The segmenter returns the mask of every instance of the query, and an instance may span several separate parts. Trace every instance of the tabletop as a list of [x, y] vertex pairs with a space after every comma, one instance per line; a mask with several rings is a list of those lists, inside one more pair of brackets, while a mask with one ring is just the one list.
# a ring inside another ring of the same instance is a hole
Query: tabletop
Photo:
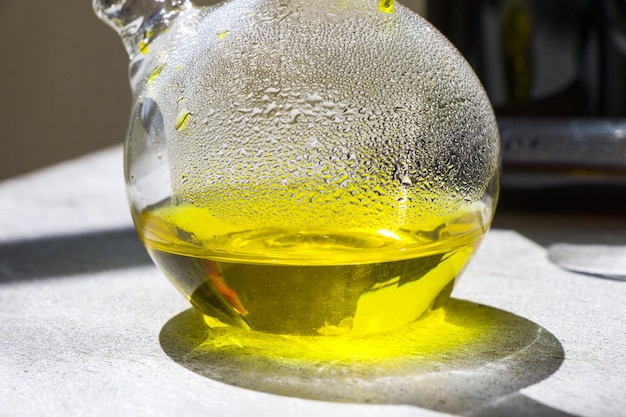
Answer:
[[[401, 416], [474, 415], [487, 416], [626, 416], [626, 282], [565, 271], [549, 261], [546, 249], [553, 243], [590, 242], [626, 245], [626, 216], [500, 211], [475, 258], [455, 288], [446, 310], [445, 330], [452, 335], [473, 331], [473, 342], [460, 345], [442, 343], [439, 350], [425, 354], [407, 352], [403, 358], [367, 367], [352, 363], [303, 363], [288, 357], [270, 360], [259, 353], [263, 337], [241, 344], [226, 333], [207, 333], [198, 314], [152, 264], [134, 230], [124, 192], [121, 146], [116, 147], [0, 182], [0, 416], [88, 416], [248, 415]], [[419, 348], [427, 321], [408, 329], [404, 335]]]

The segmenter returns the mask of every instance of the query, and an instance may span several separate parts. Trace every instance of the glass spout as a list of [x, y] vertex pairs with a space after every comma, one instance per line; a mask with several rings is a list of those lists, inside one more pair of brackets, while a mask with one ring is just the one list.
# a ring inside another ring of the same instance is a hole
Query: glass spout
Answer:
[[93, 0], [93, 7], [98, 17], [114, 29], [121, 37], [131, 60], [139, 53], [147, 53], [148, 47], [151, 41], [168, 27], [171, 21], [182, 11], [192, 7], [192, 3], [188, 0]]

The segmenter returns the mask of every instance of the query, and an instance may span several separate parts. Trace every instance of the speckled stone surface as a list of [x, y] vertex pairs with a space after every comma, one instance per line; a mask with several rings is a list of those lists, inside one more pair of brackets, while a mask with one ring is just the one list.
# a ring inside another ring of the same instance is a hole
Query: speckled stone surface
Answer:
[[[598, 278], [561, 270], [547, 259], [546, 248], [556, 243], [626, 244], [626, 218], [498, 213], [495, 225], [455, 290], [446, 314], [466, 327], [468, 318], [483, 314], [492, 318], [479, 343], [420, 357], [407, 355], [399, 362], [378, 364], [369, 370], [353, 362], [305, 364], [288, 357], [270, 360], [238, 353], [220, 343], [206, 344], [206, 339], [219, 340], [219, 331], [207, 335], [198, 316], [148, 259], [133, 230], [123, 188], [121, 148], [114, 148], [0, 183], [0, 407], [0, 416], [171, 416], [276, 416], [433, 416], [444, 415], [519, 416], [624, 416], [626, 412], [626, 282]], [[419, 327], [406, 334], [419, 341]]]

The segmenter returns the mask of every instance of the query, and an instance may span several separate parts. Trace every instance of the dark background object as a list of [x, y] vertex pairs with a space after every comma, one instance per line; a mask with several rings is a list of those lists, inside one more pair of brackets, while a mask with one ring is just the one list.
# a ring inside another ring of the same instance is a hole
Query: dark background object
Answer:
[[[589, 201], [597, 207], [624, 208], [615, 198], [615, 192], [626, 188], [626, 0], [428, 0], [426, 17], [453, 42], [470, 63], [485, 86], [498, 118], [502, 141], [503, 177], [502, 207], [528, 207], [528, 200], [537, 199], [537, 203], [563, 210], [563, 204], [552, 204], [546, 198], [550, 196], [577, 195], [566, 203], [571, 208], [581, 203], [585, 195], [593, 194]], [[602, 189], [603, 193], [592, 192]]]
[[626, 68], [626, 0], [429, 0], [426, 17], [453, 42], [470, 63], [481, 79], [490, 97], [498, 115], [547, 117], [626, 117], [626, 79], [623, 75]]

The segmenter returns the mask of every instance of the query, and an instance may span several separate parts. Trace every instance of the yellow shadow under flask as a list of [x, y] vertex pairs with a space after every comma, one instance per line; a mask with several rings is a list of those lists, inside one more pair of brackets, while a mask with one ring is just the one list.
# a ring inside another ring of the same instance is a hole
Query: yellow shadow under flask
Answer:
[[133, 104], [125, 154], [127, 190], [137, 231], [156, 264], [208, 321], [279, 334], [306, 335], [362, 334], [382, 331], [411, 323], [444, 302], [490, 225], [499, 187], [499, 138], [495, 118], [487, 96], [471, 68], [452, 45], [424, 19], [397, 3], [363, 0], [231, 0], [212, 7], [199, 7], [186, 0], [93, 0], [96, 13], [119, 32], [129, 54]]

